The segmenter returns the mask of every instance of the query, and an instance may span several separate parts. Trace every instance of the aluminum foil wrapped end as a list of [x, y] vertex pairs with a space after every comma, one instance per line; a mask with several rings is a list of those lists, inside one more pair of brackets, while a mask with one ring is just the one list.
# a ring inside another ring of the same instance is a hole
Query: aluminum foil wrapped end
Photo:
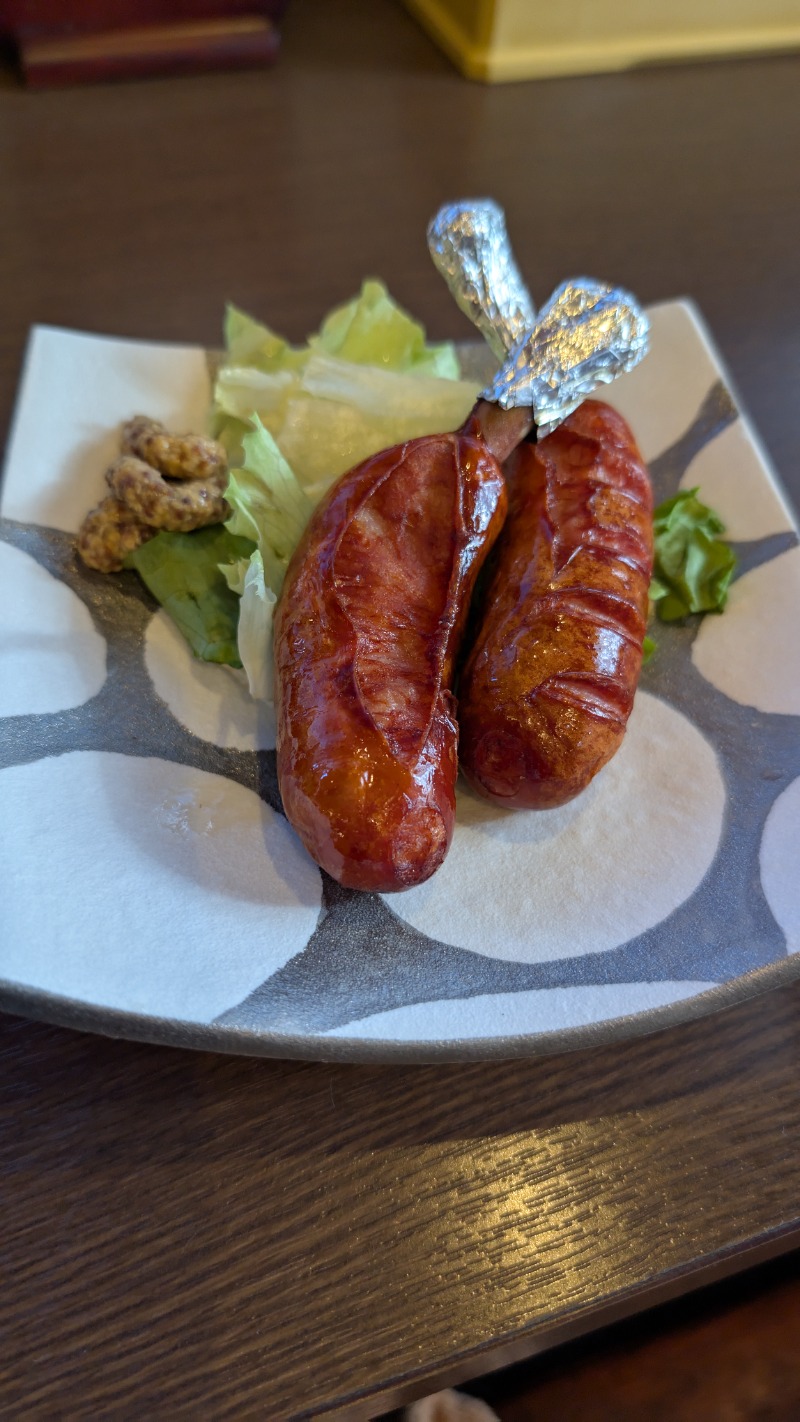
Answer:
[[536, 319], [535, 308], [515, 262], [509, 241], [502, 209], [491, 199], [459, 201], [445, 205], [437, 213], [428, 227], [428, 245], [433, 260], [460, 308], [479, 329], [497, 358], [503, 361], [532, 330]]
[[541, 311], [534, 329], [521, 339], [482, 397], [505, 408], [532, 407], [538, 432], [543, 436], [550, 432], [599, 386], [634, 368], [648, 351], [650, 322], [634, 297], [626, 291], [589, 278], [575, 278], [559, 286]]

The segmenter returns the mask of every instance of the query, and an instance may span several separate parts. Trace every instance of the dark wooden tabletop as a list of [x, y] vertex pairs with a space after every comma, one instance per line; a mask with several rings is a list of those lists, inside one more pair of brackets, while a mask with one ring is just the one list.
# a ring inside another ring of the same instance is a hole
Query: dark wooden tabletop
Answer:
[[[0, 1295], [0, 1411], [4, 1416], [369, 1417], [440, 1385], [485, 1373], [800, 1244], [800, 986], [785, 986], [709, 1018], [642, 1039], [554, 1058], [458, 1066], [345, 1066], [230, 1058], [115, 1041], [0, 1017], [0, 1165], [3, 1268]], [[690, 294], [701, 308], [797, 508], [800, 504], [797, 374], [800, 334], [797, 58], [781, 56], [486, 89], [463, 80], [392, 0], [297, 0], [285, 19], [283, 56], [275, 70], [26, 93], [8, 71], [0, 84], [0, 425], [7, 428], [27, 329], [36, 321], [124, 335], [218, 344], [223, 303], [230, 298], [299, 339], [372, 271], [439, 337], [469, 335], [425, 252], [425, 223], [447, 197], [492, 194], [505, 206], [517, 255], [537, 293], [579, 270], [622, 280], [646, 302]], [[680, 1338], [700, 1361], [709, 1343], [689, 1314]], [[572, 1378], [597, 1381], [598, 1353], [574, 1356]], [[773, 1317], [779, 1280], [756, 1297]], [[655, 1349], [651, 1382], [672, 1355]], [[569, 1416], [563, 1397], [539, 1416]]]

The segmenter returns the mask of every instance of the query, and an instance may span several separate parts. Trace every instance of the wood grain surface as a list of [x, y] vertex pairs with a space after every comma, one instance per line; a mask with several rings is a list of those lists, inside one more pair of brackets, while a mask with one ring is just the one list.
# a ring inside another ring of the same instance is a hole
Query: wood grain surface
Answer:
[[[552, 1059], [441, 1067], [345, 1067], [231, 1058], [119, 1042], [0, 1017], [0, 1175], [3, 1265], [0, 1295], [0, 1415], [18, 1417], [369, 1417], [427, 1391], [524, 1357], [800, 1243], [800, 986], [785, 987], [703, 1020], [647, 1038]], [[505, 206], [518, 259], [540, 298], [565, 275], [583, 271], [623, 281], [646, 302], [688, 294], [699, 304], [797, 507], [800, 502], [796, 389], [800, 295], [796, 278], [798, 58], [642, 70], [622, 75], [483, 88], [461, 79], [398, 5], [357, 0], [300, 0], [286, 13], [282, 57], [275, 70], [28, 93], [7, 73], [0, 84], [0, 426], [7, 428], [28, 326], [37, 321], [123, 335], [217, 344], [224, 301], [232, 299], [298, 339], [373, 272], [440, 337], [469, 335], [425, 252], [425, 222], [446, 198], [491, 193]], [[690, 1322], [682, 1339], [706, 1357], [703, 1330]], [[589, 1379], [607, 1355], [584, 1355]]]

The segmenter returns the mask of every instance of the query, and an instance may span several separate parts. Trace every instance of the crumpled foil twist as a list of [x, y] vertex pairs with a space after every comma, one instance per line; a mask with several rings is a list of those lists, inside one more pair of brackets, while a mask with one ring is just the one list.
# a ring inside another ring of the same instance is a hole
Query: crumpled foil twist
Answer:
[[491, 198], [474, 201], [466, 200], [444, 205], [429, 224], [427, 236], [431, 256], [460, 308], [479, 329], [498, 360], [503, 361], [533, 329], [536, 318], [535, 307], [514, 259], [507, 233], [503, 210]]
[[[561, 284], [541, 309], [534, 324], [521, 334], [482, 397], [505, 408], [531, 408], [540, 437], [552, 431], [598, 387], [633, 369], [649, 350], [649, 320], [635, 298], [627, 291], [590, 278], [574, 278]], [[509, 351], [509, 335], [522, 313], [532, 314], [534, 309], [514, 262], [501, 210], [491, 201], [448, 204], [438, 212], [429, 226], [429, 245], [435, 262], [461, 309], [473, 320], [499, 357]]]

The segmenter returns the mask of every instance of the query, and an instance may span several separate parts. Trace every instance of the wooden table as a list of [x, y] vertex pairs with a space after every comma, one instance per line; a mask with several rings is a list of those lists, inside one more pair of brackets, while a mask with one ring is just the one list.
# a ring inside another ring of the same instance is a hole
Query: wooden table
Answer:
[[[462, 1066], [356, 1067], [240, 1059], [116, 1042], [11, 1018], [0, 1019], [0, 1157], [4, 1267], [0, 1304], [0, 1410], [6, 1416], [367, 1417], [447, 1382], [473, 1377], [800, 1244], [800, 986], [787, 986], [704, 1020], [639, 1040], [556, 1058]], [[576, 270], [621, 279], [646, 302], [690, 293], [700, 305], [797, 506], [798, 470], [797, 102], [800, 62], [791, 56], [487, 89], [461, 80], [399, 6], [362, 0], [299, 0], [286, 19], [283, 57], [276, 70], [30, 94], [7, 75], [0, 86], [1, 251], [0, 422], [8, 424], [26, 331], [33, 320], [142, 337], [217, 343], [224, 300], [232, 299], [299, 339], [372, 271], [440, 337], [469, 333], [425, 254], [424, 225], [445, 198], [492, 193], [506, 208], [518, 258], [538, 294]]]

